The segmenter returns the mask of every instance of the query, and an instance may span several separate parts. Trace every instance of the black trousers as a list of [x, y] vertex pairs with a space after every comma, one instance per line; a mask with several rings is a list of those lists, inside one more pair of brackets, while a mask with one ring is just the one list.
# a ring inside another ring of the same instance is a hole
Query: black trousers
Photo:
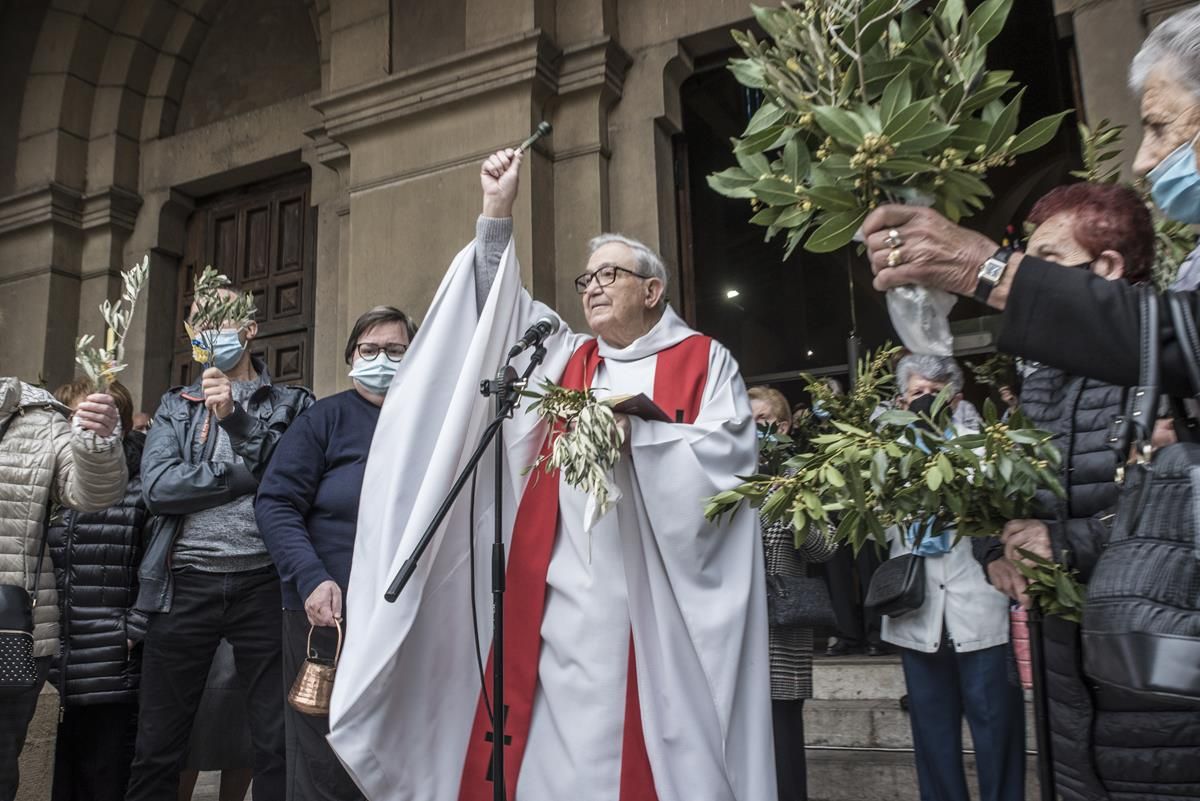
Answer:
[[0, 801], [13, 801], [19, 784], [19, 758], [24, 745], [28, 728], [36, 710], [39, 695], [47, 677], [52, 656], [36, 658], [38, 677], [37, 685], [27, 692], [0, 699]]
[[[329, 731], [328, 717], [303, 714], [288, 704], [285, 708], [288, 801], [356, 801], [364, 797], [334, 754], [326, 738]], [[305, 611], [283, 610], [284, 676], [289, 689], [298, 674], [307, 656], [307, 642], [310, 628]], [[324, 627], [315, 630], [312, 640], [313, 649], [322, 657], [333, 658], [336, 648], [336, 629]]]
[[863, 604], [871, 578], [881, 562], [877, 549], [872, 542], [867, 542], [856, 557], [849, 545], [844, 545], [837, 550], [832, 558], [823, 564], [837, 624], [837, 635], [840, 641], [850, 647], [859, 647], [868, 644], [878, 645], [881, 641], [881, 615], [864, 608]]
[[282, 603], [278, 576], [273, 568], [237, 573], [208, 573], [192, 570], [176, 570], [172, 610], [152, 616], [144, 647], [139, 720], [132, 773], [126, 798], [130, 801], [175, 801], [195, 716], [217, 646], [222, 636], [232, 644], [237, 671], [248, 692], [248, 719], [254, 751], [253, 801], [285, 801], [284, 737], [280, 621]]
[[59, 725], [56, 744], [52, 801], [119, 801], [125, 797], [133, 757], [138, 713], [137, 702], [67, 706]]
[[803, 716], [804, 699], [790, 700], [772, 700], [772, 712], [775, 747], [775, 760], [779, 801], [807, 801], [806, 755]]

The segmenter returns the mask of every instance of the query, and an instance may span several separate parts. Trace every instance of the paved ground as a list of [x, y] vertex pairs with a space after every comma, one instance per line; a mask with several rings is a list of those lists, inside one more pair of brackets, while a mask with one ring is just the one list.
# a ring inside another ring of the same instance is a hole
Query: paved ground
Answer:
[[[192, 801], [219, 801], [220, 772], [201, 772], [193, 794]], [[252, 798], [249, 791], [246, 796], [246, 800]]]

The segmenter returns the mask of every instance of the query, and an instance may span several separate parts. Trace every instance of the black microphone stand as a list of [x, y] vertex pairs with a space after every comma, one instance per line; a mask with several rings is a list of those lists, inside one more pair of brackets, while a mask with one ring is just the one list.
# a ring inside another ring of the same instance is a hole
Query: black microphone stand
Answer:
[[[531, 375], [547, 354], [540, 342], [535, 347], [526, 370], [519, 377], [507, 360], [494, 379], [481, 381], [480, 391], [483, 396], [496, 398], [496, 414], [485, 430], [479, 443], [415, 547], [393, 579], [384, 597], [389, 602], [394, 602], [411, 578], [421, 558], [489, 446], [495, 439], [504, 421], [512, 416]], [[492, 697], [491, 701], [493, 801], [507, 801], [504, 768], [503, 642], [504, 638], [503, 618], [506, 562], [505, 548], [503, 540], [503, 447], [498, 441], [494, 449], [495, 463], [494, 536], [492, 552], [493, 643], [492, 656]]]

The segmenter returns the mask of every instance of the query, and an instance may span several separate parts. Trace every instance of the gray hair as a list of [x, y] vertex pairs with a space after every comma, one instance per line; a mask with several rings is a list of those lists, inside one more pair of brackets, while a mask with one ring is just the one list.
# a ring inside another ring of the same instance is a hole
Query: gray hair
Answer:
[[953, 357], [924, 354], [911, 354], [903, 357], [899, 362], [896, 368], [897, 387], [900, 395], [904, 395], [907, 391], [910, 382], [915, 375], [933, 382], [943, 383], [951, 387], [954, 395], [963, 390], [963, 373], [957, 362]]
[[1173, 75], [1195, 95], [1200, 98], [1200, 5], [1175, 14], [1156, 27], [1148, 36], [1131, 64], [1129, 78], [1130, 87], [1139, 97], [1144, 90], [1149, 74], [1157, 67], [1165, 64], [1171, 68]]
[[588, 244], [588, 251], [589, 257], [602, 247], [612, 243], [618, 243], [626, 246], [633, 252], [638, 270], [643, 276], [658, 278], [662, 283], [664, 288], [663, 299], [665, 305], [669, 283], [669, 277], [664, 263], [658, 254], [644, 243], [618, 233], [603, 233], [591, 239]]

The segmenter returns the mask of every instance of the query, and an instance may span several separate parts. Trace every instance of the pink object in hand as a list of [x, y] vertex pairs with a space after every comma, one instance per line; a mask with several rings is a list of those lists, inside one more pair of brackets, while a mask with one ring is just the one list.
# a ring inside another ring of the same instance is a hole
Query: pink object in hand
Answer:
[[1027, 612], [1022, 606], [1017, 605], [1010, 608], [1010, 637], [1012, 642], [1019, 678], [1023, 688], [1028, 690], [1032, 688], [1032, 670]]

